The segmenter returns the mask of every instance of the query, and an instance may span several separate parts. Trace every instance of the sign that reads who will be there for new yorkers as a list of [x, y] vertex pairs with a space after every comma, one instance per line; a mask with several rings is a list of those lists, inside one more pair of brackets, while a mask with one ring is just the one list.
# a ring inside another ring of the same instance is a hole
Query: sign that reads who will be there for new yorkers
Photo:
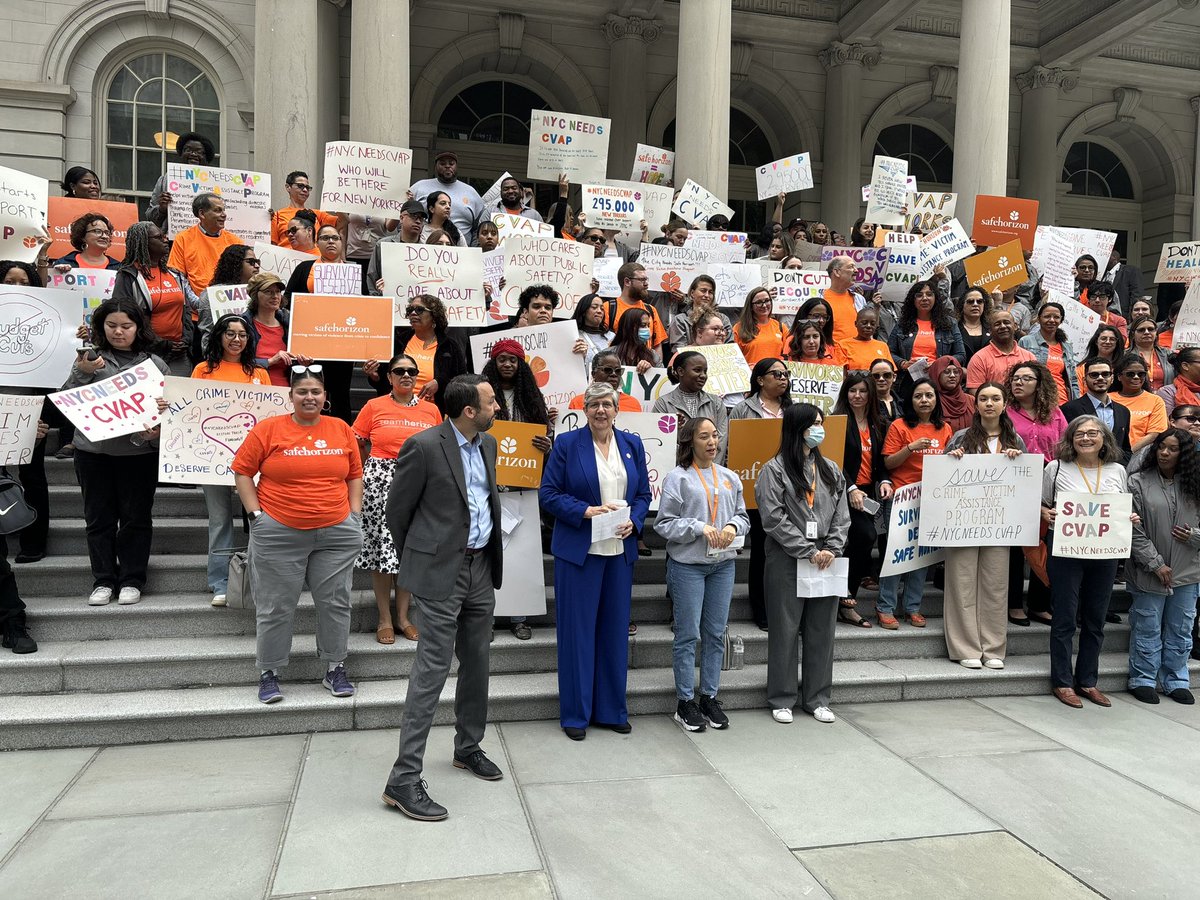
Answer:
[[606, 175], [611, 119], [534, 109], [530, 114], [530, 134], [527, 172], [530, 178], [555, 181], [565, 173], [572, 182], [602, 184]]
[[325, 147], [325, 162], [322, 181], [321, 210], [380, 217], [398, 217], [411, 183], [412, 153], [411, 149], [351, 141], [328, 142]]

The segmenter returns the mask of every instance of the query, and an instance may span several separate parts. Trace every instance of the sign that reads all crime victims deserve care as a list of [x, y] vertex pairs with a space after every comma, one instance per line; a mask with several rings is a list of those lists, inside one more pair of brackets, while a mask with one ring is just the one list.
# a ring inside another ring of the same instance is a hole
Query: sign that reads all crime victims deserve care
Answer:
[[530, 178], [555, 181], [564, 173], [574, 183], [602, 183], [606, 176], [609, 138], [611, 130], [611, 119], [536, 109], [530, 112], [530, 130], [527, 172]]

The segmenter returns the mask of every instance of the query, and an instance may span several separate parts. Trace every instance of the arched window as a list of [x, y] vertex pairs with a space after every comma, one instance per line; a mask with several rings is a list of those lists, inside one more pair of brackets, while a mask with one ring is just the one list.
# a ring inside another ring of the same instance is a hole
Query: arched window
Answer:
[[218, 153], [212, 165], [220, 165], [221, 112], [219, 99], [210, 78], [190, 61], [172, 53], [156, 51], [129, 60], [116, 70], [105, 94], [105, 165], [104, 184], [106, 191], [134, 196], [149, 196], [157, 179], [164, 173], [166, 161], [175, 157], [175, 143], [178, 135], [192, 131], [202, 133], [212, 141]]
[[438, 134], [440, 138], [520, 145], [527, 145], [529, 138], [529, 123], [532, 109], [549, 109], [553, 107], [544, 98], [521, 85], [503, 81], [488, 81], [466, 88], [449, 102], [438, 120]]
[[918, 185], [932, 184], [951, 184], [953, 173], [953, 150], [937, 133], [918, 125], [904, 123], [886, 127], [879, 133], [874, 150], [874, 154], [908, 160], [909, 174], [917, 179]]
[[[729, 135], [730, 139], [729, 158], [730, 165], [749, 166], [763, 165], [777, 159], [763, 130], [753, 118], [739, 109], [730, 107]], [[663, 144], [666, 149], [674, 149], [676, 145], [676, 121], [672, 120], [664, 131]]]
[[1113, 152], [1101, 144], [1090, 142], [1076, 142], [1070, 148], [1065, 159], [1061, 180], [1070, 184], [1070, 194], [1117, 199], [1135, 199], [1131, 178], [1125, 166]]

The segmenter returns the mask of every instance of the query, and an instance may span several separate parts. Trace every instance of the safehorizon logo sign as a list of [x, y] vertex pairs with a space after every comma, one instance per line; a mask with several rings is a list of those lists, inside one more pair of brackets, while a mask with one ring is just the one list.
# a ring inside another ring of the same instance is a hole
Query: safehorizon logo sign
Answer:
[[978, 245], [996, 247], [1015, 238], [1020, 239], [1023, 251], [1032, 252], [1036, 230], [1039, 205], [1037, 200], [985, 195], [980, 195], [976, 197], [975, 219], [972, 230], [972, 240]]

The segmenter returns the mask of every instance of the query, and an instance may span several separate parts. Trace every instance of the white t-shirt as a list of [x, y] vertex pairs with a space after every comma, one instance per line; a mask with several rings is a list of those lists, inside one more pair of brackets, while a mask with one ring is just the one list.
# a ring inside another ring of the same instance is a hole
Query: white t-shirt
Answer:
[[1045, 469], [1043, 479], [1042, 504], [1052, 508], [1055, 504], [1055, 497], [1058, 492], [1069, 491], [1092, 493], [1127, 493], [1127, 477], [1125, 468], [1117, 463], [1105, 463], [1100, 468], [1080, 467], [1074, 462], [1053, 461]]
[[443, 191], [451, 197], [451, 210], [450, 217], [462, 236], [468, 243], [475, 233], [484, 210], [483, 200], [475, 189], [465, 182], [457, 180], [448, 185], [441, 182], [436, 177], [415, 182], [410, 188], [416, 200], [424, 204], [429, 194], [435, 191]]

